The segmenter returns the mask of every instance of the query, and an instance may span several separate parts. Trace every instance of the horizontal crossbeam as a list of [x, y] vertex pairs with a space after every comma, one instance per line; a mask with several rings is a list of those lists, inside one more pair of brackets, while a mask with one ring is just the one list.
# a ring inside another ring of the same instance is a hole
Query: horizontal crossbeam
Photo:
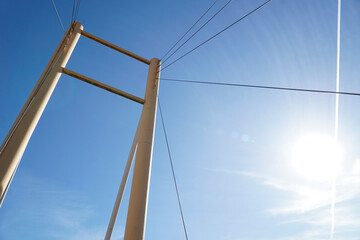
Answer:
[[117, 46], [104, 40], [97, 37], [87, 32], [83, 31], [81, 31], [81, 34], [86, 37], [90, 39], [106, 46], [124, 54], [135, 59], [144, 63], [148, 65], [150, 65], [150, 61], [146, 59], [131, 52]]
[[65, 74], [78, 79], [103, 89], [121, 96], [139, 103], [142, 104], [144, 104], [144, 100], [140, 98], [110, 86], [87, 77], [80, 74], [72, 71], [68, 69], [64, 68], [62, 68], [62, 72]]

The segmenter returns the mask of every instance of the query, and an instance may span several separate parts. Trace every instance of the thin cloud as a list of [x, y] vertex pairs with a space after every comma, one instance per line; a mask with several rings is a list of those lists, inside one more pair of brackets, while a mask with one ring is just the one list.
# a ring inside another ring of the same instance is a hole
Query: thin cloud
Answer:
[[[317, 184], [300, 184], [295, 181], [278, 179], [252, 172], [240, 171], [234, 170], [223, 169], [219, 170], [211, 170], [213, 171], [249, 177], [259, 180], [262, 184], [273, 188], [277, 190], [289, 193], [289, 199], [287, 200], [288, 204], [279, 208], [269, 209], [269, 212], [276, 214], [299, 214], [315, 210], [327, 206], [331, 204], [331, 186], [326, 184], [321, 185]], [[336, 203], [339, 203], [353, 199], [360, 195], [360, 177], [350, 177], [338, 181], [337, 186], [338, 189], [336, 197]]]
[[[80, 240], [85, 239], [90, 240], [103, 239], [105, 235], [107, 226], [107, 222], [102, 225], [93, 227], [89, 224], [97, 215], [94, 207], [88, 203], [86, 196], [79, 191], [64, 189], [46, 180], [31, 176], [20, 176], [18, 179], [19, 182], [16, 187], [17, 191], [12, 193], [14, 196], [8, 196], [10, 211], [3, 213], [0, 219], [0, 239], [2, 235], [7, 237], [3, 239], [21, 239], [19, 236], [27, 236], [27, 232], [31, 230], [33, 235], [38, 239]], [[116, 226], [112, 239], [117, 240], [123, 239], [124, 231], [123, 227]]]
[[[240, 171], [224, 169], [217, 169], [212, 171], [252, 178], [261, 184], [269, 187], [277, 191], [280, 191], [288, 195], [280, 202], [276, 201], [279, 205], [265, 210], [270, 214], [274, 216], [281, 216], [288, 219], [280, 223], [284, 224], [299, 223], [307, 224], [310, 228], [299, 233], [293, 236], [288, 236], [280, 240], [296, 240], [311, 239], [316, 240], [329, 239], [329, 231], [331, 224], [331, 214], [330, 210], [331, 200], [331, 184], [316, 184], [308, 182], [300, 182], [295, 178], [282, 179], [280, 175], [277, 178], [253, 172]], [[356, 214], [360, 209], [353, 205], [351, 201], [360, 196], [360, 176], [352, 176], [345, 178], [339, 178], [337, 181], [337, 191], [335, 201], [338, 207], [335, 210], [336, 221], [335, 222], [335, 237], [339, 240], [353, 240], [358, 238], [348, 237], [349, 233], [357, 232], [360, 227], [360, 215]]]

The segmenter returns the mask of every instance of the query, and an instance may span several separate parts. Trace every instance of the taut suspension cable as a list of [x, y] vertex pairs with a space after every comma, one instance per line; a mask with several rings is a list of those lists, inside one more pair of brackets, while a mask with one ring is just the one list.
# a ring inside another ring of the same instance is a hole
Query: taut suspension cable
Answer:
[[273, 0], [269, 0], [259, 6], [242, 17], [236, 21], [225, 28], [214, 35], [198, 45], [175, 60], [169, 64], [162, 68], [162, 71], [166, 69], [170, 66], [172, 65], [189, 54], [205, 44], [206, 43], [213, 39], [236, 24], [250, 15], [258, 10], [272, 1]]
[[181, 203], [180, 198], [178, 187], [175, 174], [173, 163], [170, 149], [166, 130], [163, 116], [160, 102], [160, 98], [158, 102], [161, 119], [163, 129], [167, 147], [168, 154], [172, 172], [173, 179], [176, 191], [179, 208], [181, 215], [184, 232], [186, 239], [188, 240], [188, 236], [186, 227], [185, 220], [183, 212]]

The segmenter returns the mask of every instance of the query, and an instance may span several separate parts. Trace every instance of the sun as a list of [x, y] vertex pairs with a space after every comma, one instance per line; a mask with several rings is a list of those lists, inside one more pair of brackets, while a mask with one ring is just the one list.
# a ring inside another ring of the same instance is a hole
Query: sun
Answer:
[[293, 151], [293, 156], [292, 160], [294, 168], [301, 174], [310, 180], [329, 180], [336, 176], [340, 165], [342, 152], [340, 148], [334, 138], [326, 136], [313, 134], [301, 138], [295, 145]]

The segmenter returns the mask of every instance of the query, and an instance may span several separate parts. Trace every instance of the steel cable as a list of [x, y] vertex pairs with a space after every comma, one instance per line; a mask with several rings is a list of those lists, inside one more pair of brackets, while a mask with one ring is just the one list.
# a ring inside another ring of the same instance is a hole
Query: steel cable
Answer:
[[216, 3], [219, 0], [215, 0], [214, 2], [202, 15], [187, 31], [175, 44], [171, 47], [161, 59], [161, 60], [168, 54], [169, 54], [170, 51], [183, 39], [193, 28], [208, 12]]
[[164, 63], [170, 58], [179, 50], [191, 39], [202, 29], [212, 20], [224, 9], [225, 9], [226, 6], [232, 2], [232, 0], [230, 0], [219, 10], [206, 22], [195, 32], [183, 43], [171, 54], [162, 62]]
[[51, 0], [55, 11], [57, 15], [59, 21], [62, 29], [65, 34], [65, 30], [59, 14], [56, 7], [54, 0]]
[[312, 89], [296, 88], [281, 87], [269, 86], [260, 85], [240, 84], [235, 83], [215, 82], [200, 81], [194, 80], [176, 79], [168, 78], [161, 78], [162, 81], [181, 82], [187, 83], [202, 84], [214, 85], [231, 86], [239, 87], [256, 88], [266, 89], [281, 90], [289, 91], [310, 92], [317, 93], [332, 94], [347, 95], [356, 96], [360, 96], [360, 93], [352, 92], [341, 92], [339, 91], [321, 90]]
[[236, 21], [225, 28], [214, 35], [198, 45], [175, 60], [169, 64], [162, 68], [162, 72], [164, 70], [175, 63], [189, 54], [205, 44], [222, 33], [236, 24], [250, 15], [264, 6], [272, 1], [273, 0], [269, 0], [259, 6], [242, 17]]
[[188, 240], [188, 236], [186, 226], [183, 212], [181, 203], [180, 198], [178, 187], [175, 174], [173, 163], [170, 150], [168, 139], [163, 116], [160, 101], [160, 99], [158, 99], [158, 103], [160, 112], [161, 120], [165, 138], [167, 147], [168, 154], [172, 172], [173, 179], [176, 191], [179, 208], [181, 215], [183, 227], [186, 239], [187, 240]]

